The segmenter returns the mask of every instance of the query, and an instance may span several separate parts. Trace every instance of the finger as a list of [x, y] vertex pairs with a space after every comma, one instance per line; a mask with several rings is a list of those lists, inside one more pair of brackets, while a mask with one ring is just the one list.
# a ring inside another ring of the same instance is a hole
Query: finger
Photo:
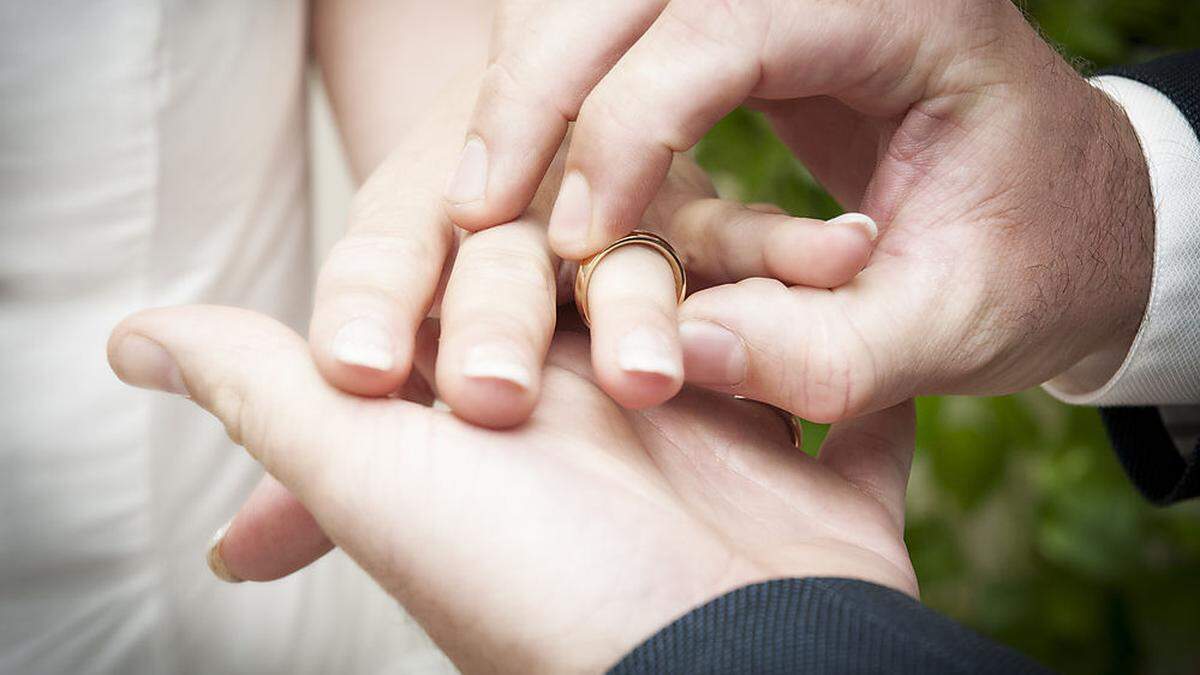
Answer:
[[747, 204], [715, 198], [715, 192], [705, 173], [683, 155], [676, 155], [667, 179], [647, 210], [647, 217], [675, 247], [687, 265], [690, 288], [699, 289], [753, 277], [773, 277], [791, 284], [832, 287], [846, 283], [865, 266], [873, 249], [877, 228], [873, 220], [862, 214], [846, 214], [827, 222], [790, 216], [776, 204]]
[[705, 283], [696, 287], [734, 282], [753, 277], [772, 277], [788, 284], [828, 288], [840, 286], [848, 282], [865, 267], [873, 250], [878, 228], [870, 216], [848, 213], [828, 221], [794, 217], [722, 199], [693, 200], [676, 210], [665, 228], [666, 235], [686, 262], [689, 273]]
[[869, 410], [884, 408], [917, 394], [912, 387], [930, 358], [945, 358], [924, 327], [940, 320], [935, 315], [916, 316], [905, 307], [936, 307], [933, 288], [892, 284], [884, 265], [874, 265], [848, 285], [834, 291], [801, 287], [789, 288], [775, 280], [751, 279], [734, 284], [714, 287], [692, 295], [680, 308], [680, 330], [688, 382], [769, 403], [815, 422], [832, 422]]
[[[353, 481], [338, 482], [347, 475], [371, 475], [362, 465], [371, 459], [359, 453], [328, 453], [331, 433], [352, 428], [358, 401], [329, 387], [315, 369], [305, 341], [280, 323], [258, 314], [239, 309], [208, 306], [185, 306], [144, 311], [128, 318], [115, 328], [108, 342], [108, 362], [121, 380], [136, 386], [186, 394], [219, 419], [235, 442], [244, 447], [300, 500], [311, 505], [309, 497], [316, 493], [328, 501], [330, 495], [344, 494]], [[382, 401], [388, 408], [388, 421], [403, 431], [409, 422], [418, 425], [431, 414], [428, 408], [401, 401]], [[403, 446], [403, 438], [393, 442]]]
[[554, 326], [556, 299], [556, 271], [546, 243], [544, 226], [528, 220], [521, 220], [468, 236], [462, 243], [441, 304], [441, 335], [436, 374], [439, 394], [457, 415], [476, 424], [497, 428], [513, 426], [527, 419], [537, 401], [541, 377], [541, 368]]
[[716, 9], [714, 3], [671, 2], [645, 33], [595, 87], [581, 106], [568, 153], [565, 176], [550, 220], [550, 242], [555, 251], [566, 259], [582, 259], [636, 227], [665, 177], [674, 153], [688, 149], [715, 123], [748, 96], [757, 84], [760, 72], [758, 57], [764, 18], [752, 5], [738, 5], [738, 11]]
[[683, 364], [676, 317], [677, 291], [671, 268], [659, 253], [647, 247], [632, 245], [619, 248], [602, 259], [593, 271], [587, 292], [591, 330], [592, 363], [599, 384], [615, 401], [628, 408], [641, 408], [663, 403], [678, 392], [683, 380]]
[[877, 500], [887, 511], [898, 531], [904, 530], [905, 495], [913, 457], [915, 436], [915, 407], [910, 400], [884, 410], [841, 422], [833, 426], [821, 447], [818, 459], [865, 493]]
[[525, 210], [588, 91], [655, 18], [665, 0], [634, 0], [615, 3], [541, 3], [531, 8], [527, 3], [505, 3], [496, 21], [495, 52], [482, 84], [461, 156], [446, 190], [447, 211], [459, 225], [471, 231], [513, 220]]
[[354, 198], [349, 233], [335, 245], [320, 271], [309, 335], [316, 364], [330, 383], [347, 392], [378, 397], [395, 391], [405, 382], [411, 367], [413, 336], [432, 304], [454, 236], [437, 193], [413, 184], [403, 169], [418, 158], [398, 151], [375, 173]]
[[250, 581], [268, 581], [284, 577], [314, 562], [334, 547], [310, 513], [286, 488], [270, 475], [266, 474], [229, 523], [218, 532], [208, 553], [208, 565], [217, 577], [229, 582]]
[[[593, 89], [581, 107], [574, 129], [566, 164], [566, 174], [550, 226], [550, 244], [559, 255], [570, 260], [585, 257], [636, 226], [667, 171], [672, 153], [692, 147], [718, 120], [748, 98], [787, 99], [832, 95], [859, 112], [881, 116], [903, 113], [925, 93], [929, 66], [952, 54], [923, 54], [926, 31], [944, 21], [936, 12], [918, 16], [906, 4], [902, 10], [885, 3], [825, 3], [818, 10], [807, 3], [716, 3], [705, 0], [672, 0], [646, 32]], [[922, 69], [913, 72], [918, 52]]]

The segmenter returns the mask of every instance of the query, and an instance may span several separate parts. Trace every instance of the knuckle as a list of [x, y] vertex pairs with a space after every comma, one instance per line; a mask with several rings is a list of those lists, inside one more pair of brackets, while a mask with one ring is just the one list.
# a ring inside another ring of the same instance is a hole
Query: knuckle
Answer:
[[669, 3], [663, 15], [672, 39], [689, 46], [692, 50], [718, 58], [728, 64], [746, 64], [757, 63], [759, 50], [770, 22], [766, 12], [767, 4], [757, 0], [687, 0]]
[[830, 423], [843, 419], [850, 408], [848, 400], [851, 380], [842, 354], [819, 341], [811, 341], [796, 347], [797, 352], [789, 362], [795, 376], [787, 378], [786, 399], [794, 406], [793, 410], [801, 412], [806, 418], [819, 423]]
[[245, 447], [257, 446], [247, 437], [245, 426], [245, 412], [244, 399], [239, 387], [225, 379], [214, 383], [209, 392], [207, 405], [222, 423], [228, 436], [235, 444]]
[[236, 444], [242, 447], [263, 465], [269, 468], [278, 465], [280, 453], [289, 452], [305, 440], [296, 436], [304, 421], [297, 419], [296, 412], [276, 397], [244, 387], [231, 380], [216, 383], [212, 390], [210, 401], [212, 409], [222, 423], [229, 438]]
[[348, 235], [335, 244], [321, 270], [319, 286], [327, 290], [331, 288], [341, 291], [351, 287], [371, 286], [379, 292], [393, 297], [413, 291], [405, 285], [415, 278], [434, 275], [444, 256], [444, 247], [427, 239], [365, 232], [356, 232]]
[[442, 195], [435, 190], [412, 183], [404, 184], [403, 177], [395, 170], [379, 170], [351, 198], [349, 211], [353, 232], [385, 232], [391, 230], [399, 223], [410, 221], [415, 217], [435, 223], [444, 221], [441, 212]]
[[483, 98], [492, 101], [492, 107], [498, 102], [511, 104], [532, 110], [551, 110], [567, 121], [573, 119], [577, 110], [578, 104], [554, 89], [547, 90], [544, 85], [548, 78], [534, 76], [535, 69], [515, 52], [508, 52], [489, 64], [485, 73], [482, 85]]
[[680, 30], [698, 40], [722, 47], [730, 43], [734, 36], [743, 30], [748, 22], [748, 17], [757, 12], [761, 3], [744, 0], [688, 0], [669, 3], [663, 16], [670, 21], [676, 30]]
[[556, 288], [557, 277], [547, 256], [529, 251], [521, 247], [493, 246], [476, 250], [471, 257], [471, 269], [478, 282], [494, 289], [503, 289], [507, 292], [519, 293], [521, 297], [538, 296], [548, 293], [553, 294]]
[[781, 382], [785, 399], [792, 410], [815, 422], [828, 423], [844, 419], [861, 409], [873, 381], [871, 360], [860, 339], [851, 328], [848, 317], [829, 317], [836, 311], [819, 312], [820, 307], [809, 305], [806, 309], [794, 300], [785, 315], [792, 317], [787, 334], [803, 337], [786, 341], [781, 361], [784, 365]]
[[491, 342], [497, 338], [519, 351], [540, 352], [539, 346], [546, 341], [549, 328], [532, 321], [528, 308], [508, 307], [494, 307], [486, 313], [481, 313], [471, 317], [470, 325], [465, 334], [468, 341], [473, 338], [483, 340], [483, 336], [487, 336], [486, 341]]
[[635, 87], [622, 92], [619, 99], [609, 93], [609, 87], [602, 82], [593, 94], [586, 99], [581, 108], [579, 116], [580, 122], [575, 132], [576, 136], [593, 135], [629, 139], [641, 139], [645, 142], [666, 147], [675, 152], [686, 148], [679, 134], [675, 133], [661, 121], [661, 116], [647, 115], [646, 111], [655, 109]]

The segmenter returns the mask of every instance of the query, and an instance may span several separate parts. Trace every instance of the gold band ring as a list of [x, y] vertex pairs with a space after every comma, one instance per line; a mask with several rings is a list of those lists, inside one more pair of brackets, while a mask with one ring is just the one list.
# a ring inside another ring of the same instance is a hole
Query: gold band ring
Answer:
[[597, 266], [607, 255], [624, 246], [637, 245], [649, 247], [661, 255], [671, 268], [676, 288], [677, 302], [682, 302], [686, 295], [686, 272], [682, 261], [670, 243], [655, 233], [635, 229], [629, 234], [615, 241], [599, 252], [581, 262], [576, 274], [574, 291], [576, 308], [585, 324], [590, 326], [590, 320], [588, 302], [588, 290], [591, 278]]
[[757, 403], [770, 409], [785, 421], [788, 426], [790, 432], [792, 443], [798, 449], [802, 447], [803, 431], [801, 423], [798, 417], [782, 409], [767, 403], [751, 399], [738, 395], [734, 395], [735, 399]]

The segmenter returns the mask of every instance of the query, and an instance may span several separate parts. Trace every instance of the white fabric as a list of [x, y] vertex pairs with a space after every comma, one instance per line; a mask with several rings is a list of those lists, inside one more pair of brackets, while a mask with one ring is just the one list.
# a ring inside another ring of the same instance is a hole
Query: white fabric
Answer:
[[203, 560], [209, 536], [234, 512], [261, 472], [228, 441], [220, 425], [186, 401], [125, 387], [105, 363], [105, 337], [120, 318], [138, 308], [190, 302], [227, 303], [260, 310], [302, 327], [307, 315], [311, 283], [302, 104], [306, 17], [302, 0], [0, 2], [0, 605], [0, 673], [339, 673], [447, 671], [449, 665], [413, 623], [346, 558], [338, 553], [278, 584], [228, 586], [211, 577]]
[[[1191, 126], [1169, 98], [1153, 88], [1128, 78], [1101, 76], [1091, 82], [1124, 108], [1142, 145], [1148, 167], [1156, 214], [1153, 281], [1150, 298], [1138, 333], [1121, 367], [1103, 386], [1087, 393], [1071, 394], [1052, 382], [1044, 386], [1054, 397], [1069, 403], [1102, 406], [1183, 404], [1200, 403], [1200, 142]], [[1078, 378], [1090, 364], [1085, 361], [1064, 375], [1067, 379]]]

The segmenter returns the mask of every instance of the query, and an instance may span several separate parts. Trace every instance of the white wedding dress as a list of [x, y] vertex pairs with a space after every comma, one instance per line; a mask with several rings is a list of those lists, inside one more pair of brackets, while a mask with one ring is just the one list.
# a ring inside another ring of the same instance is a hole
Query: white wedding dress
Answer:
[[416, 625], [339, 551], [280, 583], [228, 585], [214, 579], [203, 562], [209, 537], [235, 510], [262, 473], [227, 437], [220, 425], [186, 401], [126, 387], [113, 376], [104, 360], [107, 334], [122, 317], [140, 308], [198, 302], [238, 305], [276, 316], [299, 329], [306, 321], [312, 284], [304, 138], [305, 8], [303, 2], [99, 0], [28, 2], [0, 2], [0, 673], [315, 673], [444, 672], [450, 667]]

